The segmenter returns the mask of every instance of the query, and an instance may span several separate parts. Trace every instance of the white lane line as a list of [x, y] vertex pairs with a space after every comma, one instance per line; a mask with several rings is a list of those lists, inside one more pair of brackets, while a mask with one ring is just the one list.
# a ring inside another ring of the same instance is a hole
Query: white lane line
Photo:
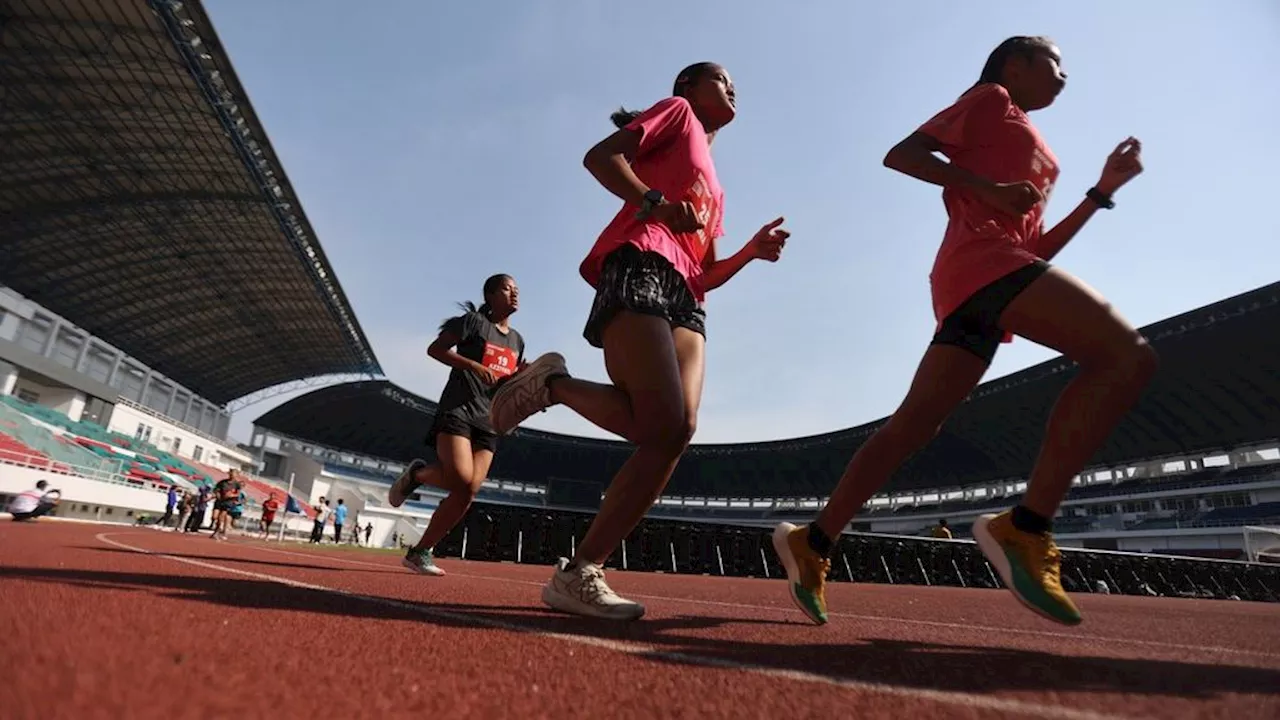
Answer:
[[[870, 622], [879, 622], [996, 634], [1017, 635], [1128, 646], [1139, 645], [1147, 647], [1200, 654], [1205, 653], [1248, 656], [1280, 661], [1280, 653], [1273, 653], [1225, 647], [1205, 646], [1121, 637], [1002, 627], [921, 619], [857, 614], [831, 611], [829, 617]], [[773, 611], [791, 616], [795, 614], [792, 604], [766, 606], [699, 599], [645, 594], [627, 593], [629, 597], [675, 603], [686, 603], [754, 611]], [[304, 553], [250, 545], [239, 545], [261, 551], [312, 559], [320, 558], [336, 562], [387, 569], [395, 569], [392, 565], [335, 557], [318, 553]], [[449, 575], [491, 581], [540, 587], [545, 583], [496, 576], [448, 571]]]
[[826, 676], [808, 672], [782, 669], [665, 650], [652, 645], [546, 631], [513, 622], [498, 620], [408, 603], [384, 597], [370, 596], [264, 573], [247, 571], [137, 547], [110, 538], [117, 533], [100, 533], [95, 537], [101, 542], [121, 549], [216, 571], [344, 597], [414, 612], [427, 617], [518, 633], [603, 649], [632, 656], [673, 661], [691, 665], [751, 673], [774, 679], [833, 686], [859, 692], [928, 701], [957, 707], [1019, 714], [1037, 718], [1053, 718], [1063, 720], [1129, 720], [1125, 717], [993, 697], [909, 687]]

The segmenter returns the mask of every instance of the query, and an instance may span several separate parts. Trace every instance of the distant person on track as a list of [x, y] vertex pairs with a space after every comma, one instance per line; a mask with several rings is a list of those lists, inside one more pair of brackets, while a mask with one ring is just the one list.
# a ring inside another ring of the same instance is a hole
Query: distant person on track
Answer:
[[177, 522], [173, 528], [173, 532], [185, 532], [186, 527], [194, 506], [194, 497], [190, 491], [184, 491], [179, 502], [179, 513]]
[[603, 564], [648, 511], [667, 484], [695, 431], [704, 378], [705, 294], [723, 285], [754, 259], [777, 261], [789, 235], [778, 218], [765, 225], [733, 256], [720, 260], [715, 243], [723, 233], [723, 195], [710, 150], [717, 133], [735, 118], [736, 91], [728, 72], [719, 64], [703, 62], [679, 72], [671, 96], [642, 112], [618, 111], [611, 118], [618, 129], [587, 152], [583, 164], [601, 185], [624, 203], [580, 265], [580, 274], [597, 292], [583, 332], [589, 344], [602, 349], [611, 386], [570, 378], [560, 354], [546, 354], [495, 394], [491, 412], [496, 431], [503, 435], [534, 414], [556, 404], [566, 405], [585, 418], [637, 445], [635, 452], [613, 479], [599, 512], [572, 559], [561, 558], [541, 595], [545, 604], [568, 613], [625, 620], [642, 617], [644, 606], [618, 596], [604, 581]]
[[323, 532], [330, 513], [329, 501], [325, 497], [320, 497], [318, 502], [314, 507], [316, 514], [310, 539], [310, 543], [315, 544], [320, 544], [323, 539]]
[[167, 527], [171, 525], [173, 518], [175, 509], [179, 500], [179, 491], [177, 486], [171, 484], [167, 490], [166, 507], [165, 513], [158, 522], [159, 525]]
[[208, 508], [208, 503], [213, 494], [207, 484], [202, 484], [195, 498], [191, 515], [186, 526], [186, 532], [193, 533], [198, 533], [202, 526], [205, 514]]
[[8, 510], [11, 514], [13, 521], [21, 522], [33, 520], [48, 514], [60, 503], [61, 491], [48, 489], [48, 481], [40, 480], [33, 489], [20, 493], [11, 500]]
[[519, 308], [519, 290], [513, 277], [501, 273], [487, 278], [482, 288], [484, 301], [477, 309], [472, 302], [463, 304], [464, 313], [444, 321], [437, 337], [427, 348], [428, 356], [452, 368], [426, 441], [436, 449], [437, 461], [434, 465], [416, 458], [389, 489], [388, 501], [399, 508], [414, 491], [426, 484], [449, 492], [433, 513], [426, 531], [402, 561], [407, 568], [424, 575], [441, 576], [446, 573], [434, 561], [433, 549], [464, 516], [486, 478], [499, 441], [490, 421], [490, 400], [495, 387], [524, 368], [525, 341], [518, 331], [510, 325], [510, 318]]
[[229, 518], [226, 523], [228, 527], [236, 529], [238, 533], [242, 533], [245, 529], [240, 523], [247, 498], [241, 482], [237, 482], [235, 493], [229, 512]]
[[210, 539], [225, 540], [230, 526], [240, 490], [240, 485], [237, 481], [237, 470], [231, 469], [227, 477], [217, 483], [214, 488], [214, 508], [212, 518], [213, 532]]
[[341, 544], [342, 540], [342, 532], [348, 513], [349, 509], [345, 504], [344, 499], [339, 498], [334, 513], [334, 540], [335, 544]]
[[1000, 344], [1017, 335], [1058, 351], [1077, 363], [1079, 370], [1057, 400], [1023, 502], [1009, 511], [981, 516], [972, 527], [977, 544], [1018, 599], [1041, 616], [1072, 626], [1082, 618], [1060, 583], [1060, 553], [1051, 535], [1052, 520], [1074, 477], [1101, 446], [1140, 395], [1156, 371], [1157, 356], [1147, 342], [1100, 294], [1050, 262], [1100, 208], [1113, 208], [1112, 195], [1142, 171], [1139, 141], [1126, 138], [1105, 161], [1099, 180], [1077, 207], [1051, 230], [1044, 231], [1044, 208], [1059, 174], [1058, 162], [1026, 115], [1050, 105], [1066, 85], [1058, 47], [1043, 37], [1012, 37], [993, 50], [975, 86], [888, 152], [885, 166], [942, 188], [949, 224], [930, 277], [937, 328], [904, 401], [889, 420], [856, 451], [836, 489], [814, 523], [800, 528], [782, 522], [774, 532], [774, 544], [786, 569], [794, 602], [810, 620], [821, 625], [828, 619], [824, 588], [832, 551], [852, 517], [912, 454], [925, 447], [986, 372]]
[[260, 526], [261, 536], [265, 539], [269, 537], [272, 525], [280, 506], [279, 502], [276, 498], [276, 494], [272, 491], [262, 505], [262, 513], [260, 519]]
[[364, 528], [364, 542], [365, 546], [369, 545], [371, 533], [372, 533], [373, 527], [371, 523], [368, 523]]

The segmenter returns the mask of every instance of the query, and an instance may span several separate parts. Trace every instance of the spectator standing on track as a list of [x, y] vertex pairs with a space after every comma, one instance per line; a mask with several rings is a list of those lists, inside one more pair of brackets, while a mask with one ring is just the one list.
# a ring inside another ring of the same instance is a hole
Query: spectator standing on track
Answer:
[[367, 523], [364, 528], [364, 542], [365, 546], [369, 546], [370, 538], [373, 528], [371, 523]]
[[192, 513], [185, 532], [198, 533], [201, 529], [205, 514], [208, 508], [208, 504], [212, 496], [211, 490], [207, 484], [202, 484], [196, 497]]
[[310, 542], [314, 544], [321, 544], [323, 537], [323, 531], [328, 519], [330, 511], [328, 500], [322, 496], [315, 506], [316, 515], [311, 536]]
[[344, 499], [339, 498], [334, 513], [334, 540], [335, 544], [341, 544], [342, 538], [342, 532], [349, 510], [345, 503]]
[[47, 514], [55, 508], [60, 501], [61, 494], [60, 490], [49, 490], [47, 481], [41, 479], [32, 490], [25, 491], [16, 496], [11, 502], [8, 510], [12, 515], [12, 520], [17, 522], [32, 520]]
[[184, 531], [188, 520], [191, 514], [194, 500], [190, 491], [184, 491], [179, 502], [179, 514], [177, 522], [173, 527], [173, 532], [180, 532]]
[[1102, 446], [1154, 376], [1159, 361], [1145, 338], [1104, 298], [1074, 276], [1049, 263], [1100, 209], [1115, 207], [1111, 196], [1142, 172], [1140, 141], [1128, 137], [1106, 158], [1099, 179], [1065, 218], [1046, 231], [1043, 212], [1060, 174], [1058, 161], [1027, 115], [1051, 105], [1067, 84], [1058, 47], [1047, 38], [1019, 36], [1005, 40], [990, 54], [974, 86], [888, 151], [883, 164], [901, 173], [941, 188], [949, 222], [930, 277], [937, 327], [899, 409], [855, 452], [827, 503], [810, 525], [778, 524], [772, 542], [786, 570], [793, 602], [815, 625], [827, 622], [825, 587], [832, 550], [855, 515], [911, 456], [928, 445], [949, 417], [981, 381], [1001, 344], [1019, 336], [1062, 353], [1079, 367], [1051, 410], [1042, 444], [1021, 503], [1004, 512], [979, 516], [972, 530], [977, 545], [1018, 600], [1041, 616], [1069, 626], [1081, 623], [1081, 614], [1061, 585], [1061, 553], [1053, 539], [1052, 522], [1076, 475]]
[[179, 492], [176, 485], [171, 484], [168, 489], [167, 494], [166, 509], [164, 514], [158, 524], [166, 527], [170, 526], [174, 513], [175, 508], [179, 500]]

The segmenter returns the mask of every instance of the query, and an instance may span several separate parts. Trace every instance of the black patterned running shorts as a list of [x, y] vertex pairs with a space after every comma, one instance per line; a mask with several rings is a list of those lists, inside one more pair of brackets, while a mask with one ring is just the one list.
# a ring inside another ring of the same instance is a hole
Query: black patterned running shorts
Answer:
[[683, 327], [705, 336], [705, 313], [688, 287], [686, 280], [665, 257], [658, 253], [643, 251], [628, 243], [607, 256], [604, 260], [595, 298], [584, 332], [585, 339], [594, 347], [601, 348], [604, 329], [617, 312], [626, 310], [665, 318], [673, 328]]

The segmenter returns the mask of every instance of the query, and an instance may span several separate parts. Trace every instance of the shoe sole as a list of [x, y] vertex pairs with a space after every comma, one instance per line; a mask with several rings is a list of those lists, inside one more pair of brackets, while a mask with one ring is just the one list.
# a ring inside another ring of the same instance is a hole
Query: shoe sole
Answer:
[[507, 411], [514, 405], [535, 393], [546, 384], [547, 377], [554, 371], [564, 372], [566, 367], [563, 356], [558, 353], [547, 353], [521, 372], [513, 376], [510, 381], [496, 392], [491, 402], [491, 414], [490, 421], [496, 433], [501, 436], [509, 433], [523, 421], [509, 422], [515, 414]]
[[637, 605], [638, 611], [625, 614], [614, 615], [588, 611], [584, 613], [582, 605], [561, 596], [549, 583], [543, 586], [541, 595], [543, 603], [552, 609], [560, 612], [577, 616], [619, 621], [635, 621], [643, 617], [645, 610], [643, 606]]
[[[399, 508], [406, 502], [412, 490], [405, 492], [401, 492], [397, 502], [396, 491], [401, 482], [401, 478], [406, 478], [412, 483], [412, 473], [417, 460], [411, 462], [403, 475], [396, 480], [388, 491], [387, 499], [389, 504], [393, 507]], [[423, 463], [424, 467], [427, 464]]]
[[990, 532], [989, 525], [999, 515], [987, 514], [979, 517], [971, 527], [975, 541], [984, 556], [995, 568], [998, 575], [1008, 591], [1025, 607], [1040, 616], [1057, 624], [1073, 627], [1079, 624], [1065, 622], [1053, 616], [1029, 601], [1017, 590], [1012, 578], [1011, 565], [1002, 547]]
[[406, 558], [402, 558], [401, 563], [402, 565], [415, 573], [420, 575], [435, 576], [437, 577], [446, 575], [445, 571], [437, 566], [434, 572], [425, 570], [414, 564]]
[[810, 622], [816, 626], [825, 624], [812, 616], [798, 596], [795, 589], [800, 577], [798, 565], [787, 541], [790, 533], [798, 527], [789, 523], [780, 523], [772, 533], [772, 540], [775, 551], [783, 565], [787, 578], [788, 591], [795, 605]]

